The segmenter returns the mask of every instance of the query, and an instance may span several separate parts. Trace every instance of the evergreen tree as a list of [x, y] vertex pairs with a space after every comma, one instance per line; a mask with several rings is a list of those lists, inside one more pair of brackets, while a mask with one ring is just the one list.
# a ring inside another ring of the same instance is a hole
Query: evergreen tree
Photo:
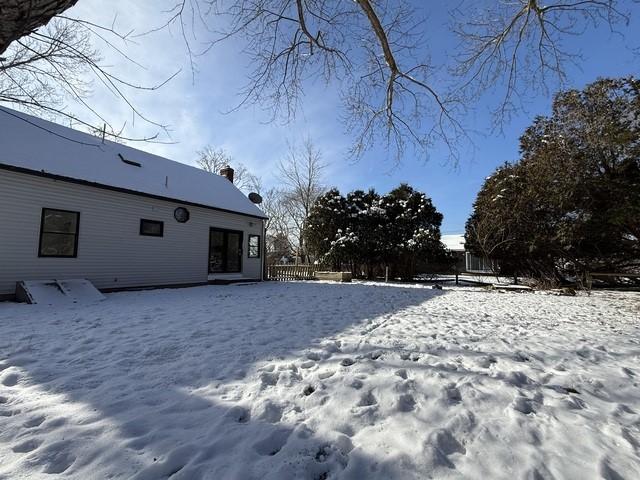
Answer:
[[326, 264], [333, 268], [339, 268], [341, 257], [335, 253], [328, 255], [340, 234], [347, 229], [347, 209], [346, 200], [337, 189], [332, 188], [316, 200], [310, 211], [304, 226], [305, 240], [309, 252], [316, 262]]
[[440, 242], [440, 225], [443, 217], [435, 208], [429, 198], [407, 185], [402, 185], [381, 198], [373, 189], [368, 191], [356, 190], [343, 197], [334, 189], [320, 197], [312, 209], [307, 224], [307, 244], [318, 260], [335, 268], [349, 268], [354, 274], [370, 278], [387, 266], [391, 267], [393, 275], [411, 279], [419, 262], [430, 259], [441, 260], [446, 257], [444, 246]]
[[573, 90], [560, 93], [555, 97], [551, 117], [537, 117], [521, 138], [521, 161], [514, 165], [504, 165], [486, 180], [474, 204], [474, 211], [466, 226], [467, 247], [476, 253], [501, 261], [502, 270], [513, 270], [542, 279], [558, 281], [590, 271], [632, 269], [640, 264], [640, 82], [632, 78], [598, 80], [581, 91]]

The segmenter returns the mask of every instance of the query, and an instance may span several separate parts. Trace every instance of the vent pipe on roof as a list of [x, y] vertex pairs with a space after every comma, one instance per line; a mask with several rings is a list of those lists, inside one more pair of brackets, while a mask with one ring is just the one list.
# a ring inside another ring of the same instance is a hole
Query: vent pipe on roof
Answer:
[[121, 161], [129, 165], [140, 167], [142, 166], [141, 163], [130, 160], [125, 158], [122, 154], [119, 153], [117, 154]]
[[230, 165], [226, 165], [220, 170], [219, 175], [226, 177], [232, 184], [234, 180], [234, 169], [229, 166]]

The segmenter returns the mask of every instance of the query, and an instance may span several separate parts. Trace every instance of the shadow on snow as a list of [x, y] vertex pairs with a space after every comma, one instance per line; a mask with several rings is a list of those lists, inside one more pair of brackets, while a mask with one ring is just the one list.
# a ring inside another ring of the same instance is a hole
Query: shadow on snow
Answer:
[[[213, 287], [114, 294], [97, 306], [58, 308], [0, 305], [0, 368], [17, 371], [15, 384], [0, 385], [0, 405], [9, 413], [5, 433], [0, 432], [0, 445], [24, 456], [24, 464], [52, 474], [61, 472], [82, 478], [92, 475], [147, 479], [295, 478], [324, 479], [340, 474], [340, 478], [400, 477], [398, 462], [383, 462], [354, 448], [347, 432], [336, 432], [330, 439], [318, 434], [303, 422], [294, 424], [281, 421], [283, 413], [278, 405], [252, 405], [252, 398], [241, 397], [233, 383], [259, 382], [260, 370], [269, 371], [269, 362], [305, 358], [303, 353], [335, 342], [334, 337], [342, 332], [424, 302], [444, 292], [419, 288], [362, 284], [272, 283], [243, 286]], [[21, 399], [11, 392], [24, 383], [25, 388], [37, 387], [42, 396], [64, 394], [64, 405], [20, 405]], [[304, 383], [290, 382], [304, 401]], [[80, 404], [80, 409], [65, 408], [66, 404]], [[37, 433], [52, 432], [47, 438]], [[269, 388], [268, 383], [255, 388]]]

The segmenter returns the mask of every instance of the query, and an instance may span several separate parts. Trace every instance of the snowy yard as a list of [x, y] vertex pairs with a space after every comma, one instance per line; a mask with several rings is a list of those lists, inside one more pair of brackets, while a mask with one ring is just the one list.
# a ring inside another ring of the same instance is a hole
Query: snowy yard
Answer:
[[75, 479], [131, 478], [150, 479], [399, 479], [422, 478], [637, 479], [640, 466], [640, 294], [603, 292], [572, 297], [527, 293], [501, 293], [469, 288], [450, 288], [440, 291], [419, 287], [373, 284], [269, 283], [243, 286], [218, 286], [113, 294], [97, 305], [56, 308], [0, 303], [0, 479], [49, 478], [58, 472]]

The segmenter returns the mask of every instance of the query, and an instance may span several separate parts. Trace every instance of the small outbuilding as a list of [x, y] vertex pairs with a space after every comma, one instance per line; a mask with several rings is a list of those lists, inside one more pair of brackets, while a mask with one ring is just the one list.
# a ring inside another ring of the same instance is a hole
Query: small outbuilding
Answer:
[[237, 281], [255, 281], [263, 279], [264, 239], [264, 213], [233, 184], [233, 169], [225, 169], [224, 176], [215, 174], [9, 109], [0, 106], [0, 276], [0, 298], [12, 299], [18, 281], [70, 278], [86, 278], [103, 291], [147, 287], [176, 286]]
[[486, 258], [476, 256], [465, 249], [465, 238], [463, 234], [452, 234], [448, 235], [442, 235], [441, 240], [447, 249], [454, 254], [456, 261], [457, 271], [461, 272], [464, 271], [472, 273], [492, 273], [494, 270], [491, 261]]

